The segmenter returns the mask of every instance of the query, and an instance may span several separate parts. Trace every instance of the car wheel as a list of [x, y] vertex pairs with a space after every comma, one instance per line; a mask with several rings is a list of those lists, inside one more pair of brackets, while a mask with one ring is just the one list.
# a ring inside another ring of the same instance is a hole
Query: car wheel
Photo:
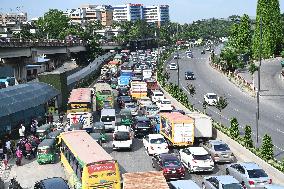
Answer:
[[226, 175], [229, 175], [230, 174], [228, 169], [225, 170]]
[[206, 189], [205, 183], [202, 183], [202, 189]]

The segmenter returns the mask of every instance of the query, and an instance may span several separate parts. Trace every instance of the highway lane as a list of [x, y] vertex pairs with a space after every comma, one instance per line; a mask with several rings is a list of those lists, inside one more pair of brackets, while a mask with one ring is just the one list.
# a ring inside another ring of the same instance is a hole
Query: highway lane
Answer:
[[[196, 94], [192, 97], [188, 95], [194, 106], [200, 110], [203, 110], [202, 104], [203, 100], [203, 95], [209, 92], [213, 92], [220, 96], [225, 96], [229, 103], [225, 110], [222, 111], [221, 122], [229, 126], [229, 121], [232, 117], [236, 117], [240, 123], [240, 127], [243, 128], [246, 124], [251, 125], [255, 138], [256, 130], [255, 126], [256, 114], [256, 100], [240, 90], [239, 88], [234, 85], [224, 76], [209, 66], [208, 62], [209, 56], [208, 52], [204, 55], [200, 55], [201, 48], [196, 48], [192, 50], [194, 58], [190, 59], [185, 56], [185, 53], [181, 53], [181, 59], [179, 59], [180, 73], [180, 82], [181, 86], [185, 91], [188, 84], [193, 84], [196, 88]], [[264, 98], [261, 98], [260, 103], [260, 113], [261, 119], [259, 123], [259, 140], [261, 141], [262, 136], [266, 133], [272, 136], [273, 142], [275, 145], [275, 154], [277, 159], [282, 159], [284, 156], [284, 146], [283, 142], [284, 132], [284, 126], [282, 123], [282, 118], [284, 117], [284, 113], [277, 108], [269, 101]], [[214, 107], [209, 107], [205, 110], [215, 119], [220, 120], [219, 111]], [[185, 81], [184, 76], [184, 72], [189, 70], [194, 72], [196, 76], [196, 80], [192, 81]], [[167, 70], [170, 74], [169, 82], [177, 83], [177, 71], [171, 70]], [[168, 62], [176, 62], [176, 60], [172, 60]]]

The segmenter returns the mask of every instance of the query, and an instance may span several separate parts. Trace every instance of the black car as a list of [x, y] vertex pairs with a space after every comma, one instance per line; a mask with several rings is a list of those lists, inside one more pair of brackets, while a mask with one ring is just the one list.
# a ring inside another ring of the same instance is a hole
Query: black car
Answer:
[[122, 88], [118, 88], [118, 96], [128, 96], [129, 94], [129, 89], [126, 87], [120, 87]]
[[188, 72], [185, 72], [185, 80], [194, 80], [195, 78], [194, 73], [190, 71], [186, 71]]
[[201, 54], [205, 54], [205, 50], [203, 50], [202, 49]]
[[70, 189], [65, 180], [59, 177], [53, 177], [55, 178], [50, 178], [42, 180], [36, 183], [35, 182], [34, 189]]
[[146, 136], [147, 135], [153, 133], [153, 127], [149, 118], [144, 116], [136, 116], [134, 119], [132, 127], [134, 131], [135, 135], [135, 136], [140, 137]]
[[124, 108], [124, 104], [126, 103], [133, 102], [132, 98], [129, 96], [119, 96], [117, 99], [118, 104], [120, 108]]

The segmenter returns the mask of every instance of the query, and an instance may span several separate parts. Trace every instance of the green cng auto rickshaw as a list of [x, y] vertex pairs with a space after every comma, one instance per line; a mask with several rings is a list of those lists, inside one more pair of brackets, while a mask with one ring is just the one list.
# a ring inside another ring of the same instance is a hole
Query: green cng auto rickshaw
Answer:
[[120, 117], [121, 121], [120, 124], [123, 125], [129, 126], [133, 124], [131, 123], [133, 123], [131, 110], [127, 109], [121, 109], [120, 113]]
[[58, 141], [58, 136], [61, 135], [59, 134], [63, 132], [63, 130], [55, 130], [55, 131], [48, 133], [47, 138], [48, 139], [55, 139], [55, 142], [57, 145]]
[[44, 124], [37, 128], [37, 132], [36, 132], [38, 136], [41, 141], [45, 139], [46, 138], [48, 133], [51, 131], [52, 127], [52, 125], [50, 124]]
[[55, 163], [56, 154], [55, 143], [55, 139], [45, 139], [38, 145], [37, 154], [37, 162], [40, 164]]
[[100, 144], [107, 141], [107, 136], [105, 132], [105, 126], [103, 122], [95, 122], [93, 125], [93, 129], [91, 134], [90, 132], [90, 136]]

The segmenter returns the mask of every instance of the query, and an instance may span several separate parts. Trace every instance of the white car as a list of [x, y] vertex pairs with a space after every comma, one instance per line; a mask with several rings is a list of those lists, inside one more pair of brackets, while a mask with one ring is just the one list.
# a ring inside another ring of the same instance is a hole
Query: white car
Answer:
[[150, 98], [148, 97], [144, 97], [140, 98], [137, 102], [137, 103], [139, 106], [140, 107], [148, 106], [152, 104], [152, 102]]
[[151, 98], [153, 102], [154, 103], [155, 103], [159, 100], [160, 100], [164, 99], [164, 95], [163, 92], [159, 91], [161, 90], [155, 90], [157, 91], [153, 91], [151, 97]]
[[160, 134], [149, 134], [143, 138], [143, 144], [148, 154], [151, 155], [164, 153], [168, 153], [169, 152], [168, 145], [166, 141], [162, 135]]
[[134, 133], [131, 127], [130, 126], [120, 125], [121, 126], [116, 126], [113, 135], [113, 140], [112, 145], [114, 150], [119, 149], [129, 149], [131, 150], [133, 142], [134, 134]]
[[160, 111], [172, 111], [173, 108], [170, 100], [168, 99], [160, 99], [162, 100], [158, 100], [156, 103], [156, 104], [159, 108]]
[[125, 103], [124, 108], [127, 109], [131, 110], [132, 117], [133, 116], [139, 115], [138, 114], [138, 107], [135, 103], [131, 102], [129, 103]]
[[170, 63], [169, 65], [169, 69], [172, 70], [177, 70], [178, 69], [177, 64], [173, 62], [174, 63]]
[[214, 93], [208, 93], [204, 95], [204, 100], [207, 104], [212, 106], [216, 105], [219, 99], [219, 97]]
[[210, 171], [210, 172], [214, 170], [214, 162], [208, 152], [202, 147], [187, 147], [189, 148], [181, 149], [180, 152], [180, 156], [181, 160], [185, 167], [187, 167], [188, 171], [191, 172], [197, 172]]

